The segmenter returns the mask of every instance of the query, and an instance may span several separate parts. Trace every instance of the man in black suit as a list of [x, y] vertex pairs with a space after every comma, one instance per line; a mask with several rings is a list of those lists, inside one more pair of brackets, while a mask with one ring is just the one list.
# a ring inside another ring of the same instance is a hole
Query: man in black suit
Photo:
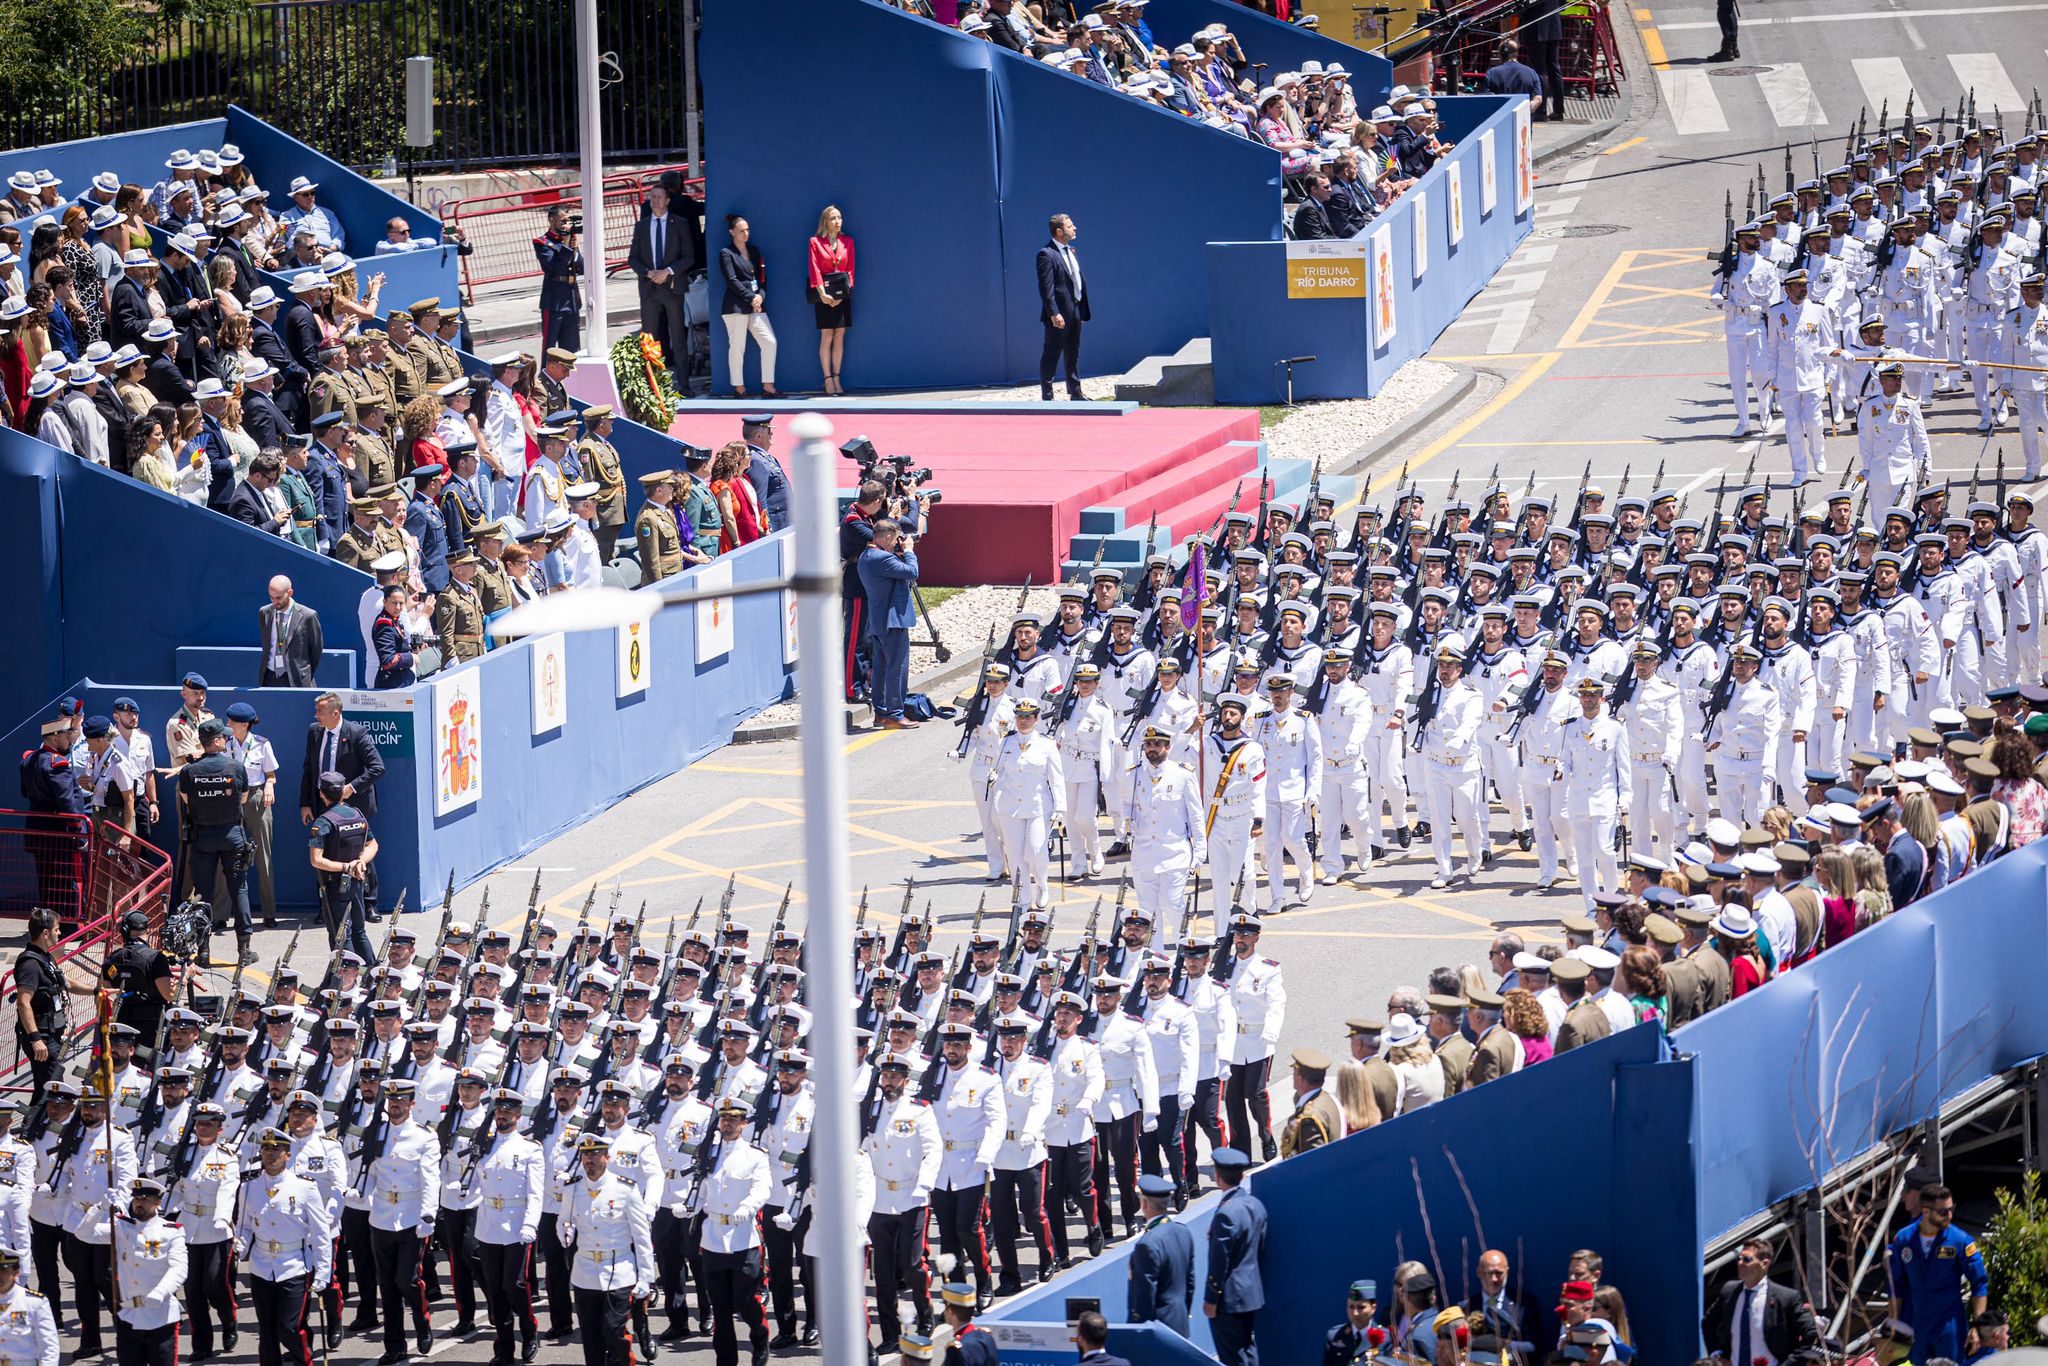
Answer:
[[1370, 189], [1360, 177], [1357, 152], [1346, 148], [1333, 162], [1329, 199], [1322, 205], [1335, 236], [1346, 239], [1355, 236], [1378, 211]]
[[1723, 1285], [1702, 1320], [1702, 1334], [1709, 1353], [1719, 1359], [1747, 1365], [1763, 1349], [1784, 1366], [1802, 1366], [1820, 1360], [1820, 1332], [1810, 1306], [1797, 1290], [1767, 1280], [1772, 1253], [1769, 1243], [1760, 1238], [1742, 1243], [1735, 1262], [1739, 1280]]
[[320, 354], [323, 338], [318, 319], [313, 311], [312, 303], [326, 293], [328, 287], [319, 270], [302, 271], [291, 285], [292, 300], [285, 308], [277, 328], [293, 364], [309, 377], [321, 370]]
[[145, 250], [138, 248], [127, 251], [123, 259], [123, 273], [109, 285], [105, 337], [113, 347], [129, 344], [142, 345], [153, 315], [147, 295], [154, 287], [158, 273], [158, 262]]
[[1547, 1333], [1541, 1308], [1527, 1294], [1508, 1287], [1509, 1265], [1507, 1256], [1499, 1250], [1487, 1250], [1477, 1263], [1479, 1290], [1464, 1306], [1468, 1314], [1482, 1315], [1490, 1332], [1506, 1345], [1515, 1362], [1534, 1362], [1540, 1358], [1535, 1342]]
[[170, 318], [181, 334], [181, 350], [190, 362], [195, 379], [220, 373], [214, 350], [218, 323], [217, 309], [197, 259], [197, 245], [190, 237], [180, 234], [170, 240], [157, 286]]
[[277, 373], [278, 379], [271, 392], [274, 401], [295, 430], [307, 430], [304, 398], [310, 383], [311, 374], [296, 361], [276, 327], [282, 302], [270, 286], [262, 285], [251, 291], [249, 310], [252, 321], [250, 347], [251, 353], [268, 363]]
[[[339, 696], [328, 692], [315, 700], [315, 722], [309, 727], [300, 776], [300, 812], [302, 824], [310, 827], [317, 813], [325, 809], [318, 799], [317, 780], [320, 772], [339, 772], [346, 782], [340, 797], [373, 821], [377, 806], [374, 786], [385, 774], [384, 760], [363, 725], [345, 719]], [[375, 863], [365, 869], [364, 896], [370, 922], [382, 919], [378, 911], [379, 888]]]
[[649, 191], [649, 213], [635, 226], [627, 263], [639, 279], [639, 298], [642, 329], [663, 345], [680, 390], [687, 374], [688, 336], [683, 305], [687, 274], [696, 267], [691, 234], [681, 216], [670, 213], [671, 197], [666, 188], [658, 185]]
[[290, 578], [278, 574], [268, 583], [269, 602], [259, 610], [259, 649], [263, 652], [258, 686], [316, 687], [315, 675], [325, 649], [319, 615], [312, 609], [296, 603]]
[[242, 425], [245, 432], [256, 442], [259, 449], [283, 448], [294, 429], [274, 397], [278, 373], [268, 361], [259, 358], [256, 366], [242, 375]]
[[1110, 1354], [1105, 1350], [1108, 1333], [1107, 1321], [1099, 1312], [1087, 1311], [1080, 1315], [1075, 1324], [1073, 1339], [1079, 1354], [1077, 1366], [1130, 1366], [1128, 1359]]
[[1297, 206], [1291, 231], [1296, 240], [1320, 240], [1334, 238], [1336, 234], [1326, 208], [1331, 198], [1331, 186], [1329, 178], [1320, 172], [1309, 172], [1302, 177], [1308, 196]]
[[1065, 366], [1067, 397], [1077, 400], [1083, 398], [1078, 370], [1082, 325], [1091, 319], [1090, 297], [1072, 244], [1078, 232], [1070, 216], [1058, 213], [1050, 218], [1051, 241], [1037, 252], [1036, 269], [1045, 339], [1040, 364], [1041, 400], [1052, 399], [1052, 380], [1063, 357]]
[[291, 522], [288, 508], [274, 507], [266, 493], [281, 480], [282, 461], [277, 451], [261, 452], [252, 461], [246, 475], [228, 494], [224, 511], [229, 516], [260, 531], [284, 536]]

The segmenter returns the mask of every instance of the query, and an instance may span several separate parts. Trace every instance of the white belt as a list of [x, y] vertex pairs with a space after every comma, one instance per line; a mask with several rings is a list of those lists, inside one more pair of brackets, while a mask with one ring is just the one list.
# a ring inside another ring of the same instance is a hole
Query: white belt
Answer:
[[582, 1255], [586, 1257], [595, 1263], [600, 1263], [610, 1256], [616, 1255], [609, 1250], [586, 1250]]
[[1638, 762], [1644, 762], [1661, 763], [1664, 757], [1661, 752], [1652, 752], [1648, 753], [1634, 752], [1633, 759]]
[[1747, 751], [1731, 750], [1723, 757], [1739, 761], [1746, 761], [1762, 757], [1760, 751]]
[[1554, 768], [1559, 766], [1561, 762], [1559, 756], [1545, 755], [1530, 755], [1529, 760], [1533, 763]]
[[214, 1205], [205, 1203], [195, 1203], [185, 1207], [185, 1213], [194, 1216], [203, 1216], [212, 1214], [214, 1210]]

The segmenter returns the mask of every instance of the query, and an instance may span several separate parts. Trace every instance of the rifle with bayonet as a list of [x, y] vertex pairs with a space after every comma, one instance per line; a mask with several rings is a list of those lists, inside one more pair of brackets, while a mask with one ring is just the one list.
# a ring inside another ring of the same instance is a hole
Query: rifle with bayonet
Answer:
[[966, 756], [975, 732], [981, 724], [985, 714], [987, 702], [987, 668], [998, 653], [995, 643], [996, 625], [991, 622], [984, 648], [981, 667], [977, 672], [976, 689], [961, 717], [962, 735], [954, 752], [955, 760]]
[[1720, 254], [1716, 275], [1719, 280], [1725, 282], [1732, 278], [1739, 256], [1737, 245], [1735, 220], [1733, 212], [1732, 191], [1724, 191], [1724, 245]]
[[1578, 490], [1575, 496], [1573, 509], [1567, 525], [1575, 532], [1579, 530], [1583, 515], [1586, 493], [1590, 485], [1591, 467], [1592, 459], [1588, 458], [1585, 464]]

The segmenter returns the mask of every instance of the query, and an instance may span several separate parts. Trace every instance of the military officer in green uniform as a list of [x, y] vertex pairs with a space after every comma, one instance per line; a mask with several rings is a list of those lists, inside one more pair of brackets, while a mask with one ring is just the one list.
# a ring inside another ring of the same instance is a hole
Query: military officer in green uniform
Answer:
[[324, 342], [319, 349], [319, 366], [311, 381], [308, 393], [310, 416], [315, 420], [331, 412], [340, 411], [352, 429], [357, 420], [353, 391], [345, 381], [339, 368], [343, 361], [345, 349], [339, 341]]
[[414, 301], [408, 309], [415, 335], [406, 343], [406, 352], [413, 362], [424, 391], [433, 390], [463, 376], [462, 368], [452, 352], [438, 341], [437, 334], [441, 312], [441, 300], [436, 296]]
[[359, 468], [363, 469], [370, 485], [374, 487], [389, 483], [395, 484], [398, 478], [398, 464], [392, 448], [389, 427], [389, 399], [380, 392], [359, 401], [358, 409], [360, 421], [354, 439], [354, 447]]
[[608, 439], [613, 428], [614, 412], [610, 405], [592, 405], [582, 412], [585, 435], [577, 447], [585, 478], [598, 485], [594, 531], [602, 562], [609, 564], [614, 556], [615, 546], [625, 522], [627, 487], [618, 453]]
[[509, 577], [500, 560], [505, 543], [503, 520], [493, 520], [475, 527], [472, 549], [478, 558], [478, 569], [475, 584], [479, 592], [483, 613], [487, 618], [512, 606], [514, 599]]
[[680, 572], [684, 564], [682, 540], [671, 508], [675, 491], [675, 471], [663, 470], [641, 476], [645, 500], [635, 524], [642, 587]]
[[390, 351], [387, 331], [374, 325], [360, 330], [364, 340], [363, 373], [373, 392], [380, 396], [388, 413], [396, 413], [400, 407], [390, 366]]
[[366, 367], [367, 338], [360, 330], [352, 329], [342, 336], [344, 353], [340, 368], [340, 375], [358, 414], [369, 401], [380, 394]]
[[391, 384], [397, 412], [411, 400], [428, 391], [418, 361], [408, 348], [417, 337], [410, 313], [395, 309], [386, 314], [386, 371]]
[[1323, 1090], [1323, 1083], [1332, 1064], [1328, 1056], [1312, 1048], [1298, 1047], [1291, 1054], [1296, 1100], [1295, 1109], [1283, 1127], [1280, 1148], [1281, 1157], [1289, 1157], [1333, 1141], [1343, 1134], [1342, 1114], [1333, 1098]]
[[551, 346], [543, 353], [543, 363], [537, 376], [545, 412], [550, 414], [570, 409], [571, 405], [564, 381], [573, 370], [576, 360], [575, 353], [558, 346]]
[[449, 559], [451, 582], [437, 595], [433, 618], [433, 627], [445, 663], [453, 664], [480, 657], [484, 652], [484, 609], [476, 587], [477, 559], [473, 552], [463, 551]]
[[317, 552], [320, 520], [318, 506], [304, 472], [309, 462], [310, 451], [308, 446], [297, 441], [289, 441], [282, 451], [283, 464], [279, 486], [292, 518], [289, 534], [291, 540], [306, 549]]
[[350, 498], [351, 523], [330, 551], [330, 556], [345, 564], [368, 573], [371, 562], [392, 548], [382, 544], [379, 517], [379, 500], [371, 494]]

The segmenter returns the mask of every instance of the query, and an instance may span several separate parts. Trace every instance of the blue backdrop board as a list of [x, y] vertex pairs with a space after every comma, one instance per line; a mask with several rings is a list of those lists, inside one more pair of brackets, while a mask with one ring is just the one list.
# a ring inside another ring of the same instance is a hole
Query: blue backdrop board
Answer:
[[[1518, 146], [1526, 134], [1521, 97], [1466, 96], [1438, 100], [1455, 148], [1355, 238], [1343, 243], [1211, 242], [1208, 253], [1209, 319], [1216, 401], [1226, 404], [1269, 404], [1286, 399], [1284, 358], [1315, 356], [1315, 362], [1293, 367], [1294, 398], [1368, 398], [1406, 361], [1423, 354], [1515, 250], [1533, 227], [1534, 199], [1524, 208], [1517, 203]], [[1342, 263], [1345, 288], [1315, 296], [1294, 282], [1311, 252]], [[1492, 207], [1485, 204], [1490, 164]]]
[[[818, 384], [814, 315], [806, 298], [807, 244], [825, 204], [838, 204], [856, 248], [853, 320], [846, 341], [845, 379], [854, 388], [950, 387], [1035, 380], [1041, 340], [1034, 262], [1052, 212], [1072, 214], [1082, 231], [1078, 247], [1095, 301], [1083, 345], [1083, 373], [1113, 373], [1150, 354], [1170, 352], [1204, 330], [1205, 242], [1219, 236], [1268, 241], [1280, 233], [1278, 155], [872, 0], [793, 0], [769, 7], [750, 0], [708, 0], [702, 38], [707, 138], [722, 150], [706, 203], [711, 250], [724, 245], [727, 213], [747, 216], [766, 261], [770, 316], [781, 342], [777, 381], [787, 389]], [[724, 385], [725, 347], [714, 343], [715, 384]]]
[[1271, 17], [1232, 0], [1151, 0], [1143, 14], [1157, 44], [1170, 50], [1199, 30], [1219, 23], [1235, 36], [1249, 61], [1268, 65], [1267, 76], [1300, 68], [1305, 61], [1339, 62], [1353, 75], [1351, 83], [1361, 115], [1380, 102], [1393, 83], [1393, 65], [1385, 59], [1309, 29]]
[[84, 195], [94, 174], [113, 169], [125, 181], [149, 187], [166, 177], [165, 161], [174, 150], [217, 149], [227, 138], [225, 119], [209, 119], [103, 137], [0, 152], [0, 180], [18, 170], [49, 169], [64, 182], [60, 189], [68, 201]]

